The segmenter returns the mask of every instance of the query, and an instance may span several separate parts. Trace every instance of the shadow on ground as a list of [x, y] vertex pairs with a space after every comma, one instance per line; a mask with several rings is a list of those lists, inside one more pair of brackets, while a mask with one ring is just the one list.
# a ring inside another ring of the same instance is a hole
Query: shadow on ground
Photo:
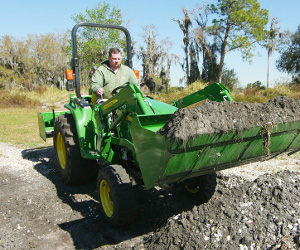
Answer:
[[[57, 195], [62, 202], [69, 205], [72, 210], [80, 213], [79, 218], [59, 225], [61, 229], [68, 232], [72, 238], [75, 247], [82, 249], [91, 249], [107, 245], [115, 245], [126, 240], [147, 234], [163, 226], [169, 218], [192, 208], [196, 203], [187, 198], [179, 187], [164, 186], [159, 188], [154, 188], [147, 190], [142, 186], [138, 186], [134, 188], [138, 213], [134, 222], [129, 226], [122, 228], [114, 228], [105, 221], [101, 213], [96, 196], [96, 181], [84, 185], [76, 186], [67, 186], [63, 184], [58, 175], [54, 161], [53, 152], [53, 147], [46, 147], [42, 148], [35, 148], [22, 151], [22, 157], [35, 163], [34, 168], [42, 175], [53, 183], [56, 189]], [[76, 200], [75, 195], [82, 194], [86, 198], [82, 200]]]

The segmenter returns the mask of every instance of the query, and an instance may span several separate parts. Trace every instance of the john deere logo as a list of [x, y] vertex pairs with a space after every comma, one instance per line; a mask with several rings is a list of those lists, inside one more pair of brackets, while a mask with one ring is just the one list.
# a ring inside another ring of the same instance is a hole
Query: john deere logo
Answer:
[[113, 105], [118, 102], [118, 99], [116, 99], [112, 100], [112, 101], [108, 103], [103, 106], [103, 110], [105, 110], [109, 108]]

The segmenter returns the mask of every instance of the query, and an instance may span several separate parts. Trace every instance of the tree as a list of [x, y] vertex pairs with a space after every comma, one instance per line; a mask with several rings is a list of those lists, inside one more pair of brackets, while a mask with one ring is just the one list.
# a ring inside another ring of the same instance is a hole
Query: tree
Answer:
[[146, 79], [153, 78], [158, 74], [155, 74], [155, 69], [158, 65], [161, 54], [162, 45], [157, 42], [156, 38], [158, 34], [157, 30], [155, 25], [149, 25], [142, 27], [144, 33], [140, 35], [142, 36], [145, 46], [141, 45], [138, 51], [138, 59], [142, 59], [143, 69], [143, 78]]
[[200, 73], [198, 65], [199, 58], [198, 57], [198, 52], [195, 48], [194, 43], [191, 43], [189, 52], [190, 62], [190, 70], [188, 80], [188, 84], [190, 84], [200, 79]]
[[300, 52], [300, 26], [299, 24], [297, 31], [289, 36], [287, 36], [287, 39], [285, 43], [281, 49], [280, 54], [281, 54], [279, 60], [276, 61], [276, 66], [280, 71], [289, 73], [290, 74], [294, 76], [299, 76], [300, 72], [300, 56], [299, 58]]
[[249, 88], [263, 90], [265, 89], [265, 87], [262, 82], [258, 81], [255, 81], [257, 82], [247, 84], [247, 88]]
[[[81, 71], [81, 81], [84, 85], [88, 85], [91, 77], [95, 70], [103, 61], [107, 60], [108, 54], [108, 50], [112, 47], [117, 47], [123, 50], [124, 55], [126, 52], [125, 48], [126, 46], [126, 42], [125, 37], [121, 31], [114, 29], [107, 29], [93, 28], [88, 28], [78, 29], [78, 53], [80, 61]], [[111, 7], [108, 3], [102, 2], [104, 3], [99, 2], [94, 8], [90, 9], [86, 8], [85, 14], [81, 13], [76, 15], [72, 17], [76, 23], [81, 22], [86, 22], [101, 23], [115, 25], [123, 25], [123, 18], [121, 14], [121, 10], [115, 7]]]
[[261, 8], [257, 0], [243, 0], [239, 1], [235, 0], [218, 0], [218, 3], [209, 5], [209, 10], [213, 16], [212, 25], [208, 26], [205, 30], [208, 34], [218, 45], [220, 58], [219, 62], [218, 81], [222, 82], [222, 72], [225, 60], [225, 55], [229, 52], [239, 49], [242, 53], [242, 57], [247, 60], [250, 60], [253, 55], [252, 52], [255, 44], [266, 39], [267, 31], [264, 29], [268, 22], [268, 10]]
[[36, 35], [29, 35], [28, 41], [30, 48], [34, 53], [31, 60], [28, 63], [28, 67], [34, 70], [33, 72], [38, 76], [40, 82], [44, 84], [50, 83], [61, 87], [64, 76], [65, 69], [67, 68], [67, 55], [65, 50], [67, 45], [67, 41], [63, 35], [50, 33], [43, 35], [38, 36]]
[[169, 85], [170, 79], [171, 65], [174, 64], [176, 65], [179, 61], [179, 57], [175, 54], [169, 54], [169, 51], [173, 45], [173, 43], [167, 38], [166, 38], [161, 41], [162, 47], [160, 62], [159, 64], [160, 78], [162, 86], [163, 86], [168, 93], [169, 89]]
[[154, 80], [159, 79], [161, 84], [168, 88], [168, 84], [170, 80], [170, 68], [173, 63], [177, 63], [178, 59], [177, 55], [168, 53], [172, 46], [172, 42], [167, 38], [166, 38], [159, 42], [157, 39], [158, 34], [157, 29], [155, 25], [148, 25], [143, 27], [142, 26], [144, 34], [140, 34], [143, 39], [144, 43], [145, 44], [140, 46], [137, 52], [138, 59], [142, 60], [143, 70], [143, 81], [145, 82], [150, 79]]
[[19, 41], [14, 38], [15, 37], [7, 36], [3, 36], [1, 40], [0, 41], [0, 64], [9, 69], [13, 70], [16, 74], [20, 74], [24, 73], [25, 68], [24, 70], [25, 63], [24, 59], [29, 57], [28, 53], [29, 53], [28, 45], [23, 41]]
[[65, 51], [67, 39], [64, 39], [64, 35], [54, 34], [49, 33], [45, 35], [29, 35], [27, 40], [19, 41], [12, 37], [5, 36], [0, 39], [0, 65], [14, 72], [14, 76], [11, 82], [6, 82], [6, 86], [13, 86], [18, 85], [29, 90], [33, 90], [36, 86], [41, 85], [62, 83], [64, 72], [67, 66], [67, 56]]
[[235, 69], [228, 69], [225, 67], [224, 66], [223, 72], [222, 81], [225, 86], [229, 89], [232, 90], [237, 88], [239, 83], [239, 80], [237, 74], [234, 70]]
[[276, 48], [277, 47], [278, 41], [276, 38], [277, 36], [281, 36], [280, 31], [281, 30], [277, 27], [275, 26], [279, 23], [278, 22], [277, 18], [272, 18], [272, 20], [268, 36], [268, 42], [266, 46], [268, 52], [268, 56], [267, 73], [267, 88], [269, 88], [269, 64], [270, 58]]
[[[202, 6], [198, 5], [190, 12], [193, 16], [197, 26], [191, 32], [192, 21], [187, 10], [183, 8], [184, 16], [183, 20], [176, 20], [184, 34], [184, 38], [185, 62], [182, 64], [188, 78], [191, 72], [190, 68], [192, 64], [196, 70], [195, 65], [200, 63], [199, 58], [192, 56], [202, 54], [202, 69], [201, 78], [206, 81], [215, 81], [222, 82], [222, 77], [225, 60], [225, 56], [228, 52], [236, 50], [241, 50], [243, 59], [250, 60], [253, 55], [252, 52], [256, 44], [260, 43], [266, 40], [268, 32], [265, 27], [268, 22], [268, 10], [261, 8], [257, 0], [217, 0], [217, 4], [204, 5]], [[217, 63], [217, 58], [220, 61]]]
[[208, 82], [213, 82], [217, 81], [217, 74], [218, 70], [217, 57], [218, 47], [215, 41], [209, 43], [208, 39], [208, 35], [206, 31], [208, 22], [208, 18], [210, 11], [207, 4], [201, 6], [198, 4], [191, 12], [193, 15], [196, 22], [197, 26], [193, 31], [193, 37], [198, 53], [202, 53], [202, 70], [201, 77], [203, 81]]
[[172, 19], [177, 22], [179, 26], [182, 31], [184, 36], [183, 41], [184, 46], [183, 47], [185, 55], [184, 59], [184, 63], [181, 64], [183, 70], [185, 71], [186, 81], [188, 85], [192, 83], [192, 81], [190, 78], [190, 59], [189, 61], [190, 55], [190, 46], [191, 42], [190, 33], [190, 29], [192, 25], [192, 21], [187, 10], [188, 9], [182, 8], [182, 10], [184, 14], [184, 18], [180, 19], [182, 20], [176, 19]]

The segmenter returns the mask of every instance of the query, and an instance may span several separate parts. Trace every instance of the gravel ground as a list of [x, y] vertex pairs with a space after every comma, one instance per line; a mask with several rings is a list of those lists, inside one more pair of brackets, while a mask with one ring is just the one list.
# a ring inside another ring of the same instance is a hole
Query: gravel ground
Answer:
[[185, 196], [181, 188], [165, 186], [157, 187], [147, 191], [141, 187], [135, 188], [135, 193], [139, 214], [134, 223], [126, 228], [113, 228], [105, 222], [100, 213], [99, 204], [95, 197], [95, 183], [79, 186], [64, 186], [60, 180], [54, 164], [52, 147], [27, 149], [18, 148], [8, 144], [0, 143], [0, 173], [1, 177], [0, 216], [0, 248], [5, 249], [117, 249], [189, 249], [198, 248], [219, 249], [223, 248], [232, 249], [300, 249], [300, 153], [273, 159], [266, 162], [253, 163], [240, 167], [222, 171], [218, 175], [218, 184], [216, 192], [210, 201], [204, 204], [196, 204]]

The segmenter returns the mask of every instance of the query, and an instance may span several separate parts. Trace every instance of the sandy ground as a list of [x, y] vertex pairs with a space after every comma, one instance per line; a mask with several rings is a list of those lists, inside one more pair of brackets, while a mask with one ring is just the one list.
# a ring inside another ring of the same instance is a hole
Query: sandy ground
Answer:
[[[187, 198], [180, 189], [168, 187], [158, 187], [147, 191], [141, 187], [137, 187], [135, 193], [139, 214], [132, 226], [120, 229], [113, 228], [105, 222], [100, 213], [99, 204], [95, 197], [96, 182], [81, 186], [64, 186], [60, 180], [54, 164], [52, 147], [27, 149], [18, 148], [8, 144], [0, 143], [0, 188], [1, 192], [0, 199], [0, 222], [1, 226], [0, 233], [0, 249], [28, 249], [33, 248], [46, 249], [127, 249], [131, 247], [137, 249], [144, 248], [144, 238], [152, 235], [166, 224], [169, 218], [175, 218], [185, 211], [191, 211], [197, 204]], [[253, 181], [259, 176], [267, 172], [272, 174], [280, 170], [287, 169], [296, 172], [300, 172], [300, 161], [299, 152], [289, 157], [285, 156], [264, 162], [253, 163], [237, 168], [222, 171], [223, 175], [228, 176], [227, 186], [235, 185], [233, 176], [239, 176], [245, 180]]]

